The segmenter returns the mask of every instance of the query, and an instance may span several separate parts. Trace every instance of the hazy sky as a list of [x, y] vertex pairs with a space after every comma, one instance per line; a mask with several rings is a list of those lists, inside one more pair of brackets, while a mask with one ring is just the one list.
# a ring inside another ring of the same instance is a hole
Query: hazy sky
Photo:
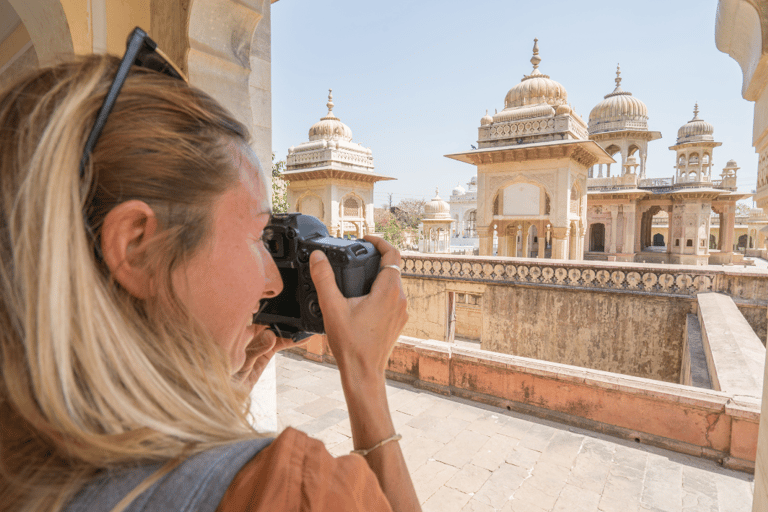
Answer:
[[673, 177], [675, 155], [668, 147], [674, 145], [678, 129], [692, 118], [694, 102], [699, 103], [699, 117], [713, 124], [715, 140], [724, 143], [713, 152], [715, 179], [730, 158], [741, 166], [738, 175], [739, 191], [750, 192], [756, 185], [758, 159], [751, 144], [753, 104], [741, 98], [742, 75], [737, 62], [715, 48], [714, 35], [717, 0], [645, 0], [641, 2], [598, 0], [527, 1], [517, 0], [414, 0], [407, 2], [377, 2], [345, 0], [282, 0], [272, 5], [272, 57], [273, 147], [278, 159], [284, 159], [288, 148], [308, 140], [308, 129], [325, 115], [328, 89], [333, 88], [334, 114], [352, 129], [353, 140], [373, 150], [375, 171], [398, 179], [375, 184], [375, 205], [386, 203], [391, 192], [395, 203], [404, 198], [433, 198], [436, 186], [444, 199], [458, 183], [464, 185], [476, 172], [476, 167], [445, 158], [445, 154], [467, 151], [477, 142], [477, 129], [486, 110], [503, 109], [505, 93], [531, 71], [533, 38], [539, 38], [540, 70], [565, 87], [570, 104], [586, 123], [592, 108], [614, 89], [615, 68], [620, 63], [623, 88], [648, 106], [649, 129], [662, 132], [662, 138], [648, 144], [647, 177]]

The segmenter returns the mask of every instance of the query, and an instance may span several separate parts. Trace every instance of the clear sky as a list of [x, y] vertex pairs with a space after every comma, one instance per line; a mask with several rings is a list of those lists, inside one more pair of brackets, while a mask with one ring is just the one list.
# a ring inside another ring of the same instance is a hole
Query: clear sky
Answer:
[[586, 123], [592, 108], [613, 90], [617, 62], [621, 64], [622, 87], [648, 106], [649, 129], [662, 132], [662, 138], [648, 144], [647, 177], [673, 177], [674, 153], [667, 148], [675, 144], [678, 129], [693, 117], [693, 104], [699, 102], [699, 117], [713, 124], [715, 140], [724, 143], [713, 151], [715, 179], [730, 158], [739, 162], [738, 190], [750, 193], [756, 185], [758, 159], [752, 146], [753, 104], [741, 98], [742, 74], [737, 62], [715, 48], [714, 34], [717, 0], [646, 0], [639, 2], [608, 0], [472, 0], [418, 0], [398, 2], [377, 2], [354, 0], [282, 0], [272, 5], [272, 69], [273, 147], [278, 160], [285, 159], [288, 148], [308, 140], [308, 129], [325, 115], [328, 89], [333, 88], [334, 112], [353, 131], [353, 141], [372, 149], [376, 172], [398, 179], [375, 184], [375, 205], [386, 204], [391, 192], [394, 205], [403, 198], [433, 198], [436, 186], [444, 199], [459, 182], [463, 187], [476, 172], [476, 167], [445, 158], [445, 154], [467, 151], [476, 143], [479, 123], [486, 110], [503, 109], [505, 93], [531, 71], [533, 38], [539, 38], [540, 70], [566, 87], [569, 102]]

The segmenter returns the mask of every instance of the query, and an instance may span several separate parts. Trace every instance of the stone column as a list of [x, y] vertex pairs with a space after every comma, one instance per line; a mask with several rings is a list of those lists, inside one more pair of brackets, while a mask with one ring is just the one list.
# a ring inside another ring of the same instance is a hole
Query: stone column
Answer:
[[579, 239], [579, 230], [578, 225], [574, 220], [570, 224], [570, 231], [569, 250], [568, 252], [570, 260], [576, 260], [580, 259], [578, 255]]
[[609, 205], [610, 210], [611, 214], [611, 239], [610, 244], [609, 253], [616, 254], [616, 247], [618, 228], [617, 230], [618, 212], [619, 205]]
[[672, 228], [673, 212], [673, 205], [666, 208], [668, 216], [668, 225], [667, 236], [665, 240], [666, 247], [666, 251], [668, 258], [667, 262], [671, 264], [671, 259], [669, 256], [671, 254], [673, 246], [673, 242], [671, 239]]
[[545, 258], [546, 242], [546, 221], [540, 221], [537, 227], [538, 245], [538, 258], [543, 259]]
[[645, 167], [647, 156], [648, 155], [644, 152], [640, 154], [640, 179], [644, 179], [646, 178]]
[[509, 247], [508, 234], [506, 228], [506, 223], [502, 222], [499, 222], [498, 226], [498, 245], [497, 252], [498, 256], [509, 256]]
[[529, 239], [528, 232], [530, 228], [530, 222], [522, 222], [522, 250], [521, 257], [525, 258], [529, 257]]
[[476, 228], [479, 239], [479, 255], [484, 256], [488, 256], [492, 255], [493, 246], [492, 228], [488, 226], [479, 226]]
[[735, 205], [729, 204], [724, 206], [722, 218], [724, 225], [721, 222], [720, 232], [723, 239], [722, 250], [730, 253], [734, 251], [734, 240], [735, 218]]
[[632, 253], [635, 244], [633, 239], [635, 231], [636, 208], [635, 204], [623, 205], [624, 221], [624, 240], [622, 249], [623, 253]]
[[551, 254], [553, 259], [568, 259], [568, 243], [569, 227], [552, 227], [551, 234], [552, 232], [552, 250]]

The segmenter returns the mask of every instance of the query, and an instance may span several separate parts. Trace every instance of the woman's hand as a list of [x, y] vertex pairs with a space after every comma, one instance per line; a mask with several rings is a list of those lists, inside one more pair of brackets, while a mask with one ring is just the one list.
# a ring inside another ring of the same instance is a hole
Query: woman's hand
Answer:
[[400, 274], [396, 269], [383, 267], [390, 265], [400, 265], [399, 251], [379, 237], [368, 236], [364, 238], [373, 244], [381, 254], [381, 270], [375, 281], [369, 294], [363, 297], [345, 298], [337, 287], [333, 270], [325, 255], [320, 251], [314, 251], [310, 257], [311, 275], [317, 291], [329, 344], [342, 372], [346, 369], [362, 373], [359, 377], [383, 375], [391, 351], [408, 318], [406, 310], [407, 301], [401, 285]]
[[[380, 271], [369, 294], [363, 297], [344, 298], [337, 286], [334, 273], [325, 255], [315, 250], [310, 257], [311, 275], [317, 291], [329, 344], [339, 367], [342, 385], [347, 403], [354, 449], [368, 449], [393, 436], [395, 431], [387, 401], [384, 374], [392, 348], [408, 318], [406, 309], [407, 301], [401, 285], [400, 273], [389, 265], [400, 265], [400, 255], [396, 249], [379, 237], [367, 236], [366, 240], [372, 243], [381, 254]], [[365, 458], [376, 475], [383, 490], [395, 512], [412, 512], [421, 510], [399, 443], [389, 442], [370, 452]]]
[[308, 338], [299, 343], [295, 343], [292, 339], [286, 338], [278, 338], [274, 332], [266, 326], [260, 325], [256, 325], [256, 331], [253, 339], [246, 348], [246, 358], [244, 364], [235, 376], [236, 381], [243, 383], [249, 389], [255, 385], [269, 362], [274, 355], [281, 350], [292, 347], [298, 346], [309, 341], [312, 338]]

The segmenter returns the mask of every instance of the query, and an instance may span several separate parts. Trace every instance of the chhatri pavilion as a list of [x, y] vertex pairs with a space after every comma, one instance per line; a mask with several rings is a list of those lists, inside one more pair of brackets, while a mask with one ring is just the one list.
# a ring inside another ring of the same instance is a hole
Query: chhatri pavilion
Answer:
[[[741, 262], [741, 255], [733, 252], [736, 202], [750, 195], [737, 193], [735, 162], [729, 161], [718, 180], [713, 174], [713, 150], [722, 144], [713, 139], [714, 126], [700, 118], [698, 104], [694, 108], [694, 117], [680, 128], [675, 146], [668, 148], [675, 152], [675, 176], [655, 180], [646, 177], [648, 143], [662, 137], [658, 131], [649, 130], [647, 105], [621, 87], [621, 73], [617, 66], [614, 90], [592, 109], [587, 124], [571, 109], [565, 88], [540, 71], [538, 40], [534, 40], [531, 74], [526, 76], [506, 94], [503, 111], [481, 118], [477, 150], [445, 156], [477, 166], [476, 196], [459, 187], [452, 194], [451, 214], [454, 219], [454, 236], [478, 235], [480, 255], [490, 255], [579, 260], [593, 259], [702, 265]], [[712, 244], [711, 222], [717, 218], [717, 237]], [[666, 217], [666, 229], [660, 229], [661, 223], [653, 217]], [[753, 243], [766, 244], [764, 235]]]

